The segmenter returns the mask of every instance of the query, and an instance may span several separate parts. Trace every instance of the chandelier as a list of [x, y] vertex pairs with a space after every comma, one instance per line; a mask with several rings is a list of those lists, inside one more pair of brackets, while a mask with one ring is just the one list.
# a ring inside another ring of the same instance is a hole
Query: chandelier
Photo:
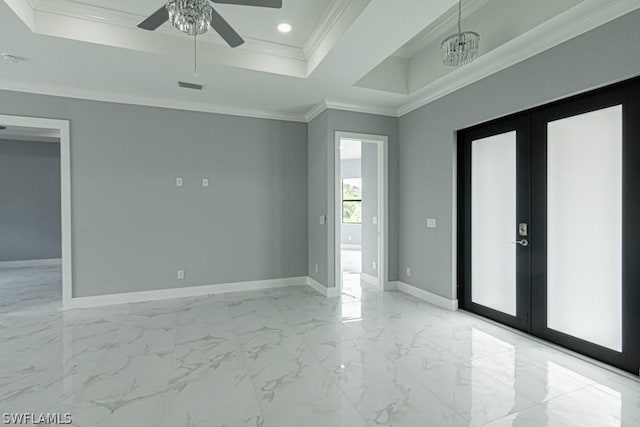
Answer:
[[467, 32], [462, 32], [461, 25], [462, 0], [459, 0], [458, 9], [458, 33], [448, 37], [441, 43], [442, 59], [443, 63], [448, 66], [459, 67], [467, 64], [475, 60], [478, 57], [480, 36], [478, 33], [469, 31]]
[[212, 13], [212, 7], [209, 0], [167, 0], [167, 9], [170, 23], [179, 30], [191, 36], [196, 36], [201, 35], [207, 32], [210, 25]]

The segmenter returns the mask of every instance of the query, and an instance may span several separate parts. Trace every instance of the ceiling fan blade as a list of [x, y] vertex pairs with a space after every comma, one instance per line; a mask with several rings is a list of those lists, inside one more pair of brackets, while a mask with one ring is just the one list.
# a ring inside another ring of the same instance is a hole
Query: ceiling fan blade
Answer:
[[163, 6], [155, 12], [150, 16], [139, 24], [136, 26], [139, 28], [151, 31], [155, 30], [163, 24], [168, 21], [169, 17], [168, 12], [165, 5]]
[[242, 38], [230, 25], [219, 13], [212, 9], [211, 17], [211, 21], [210, 25], [231, 47], [235, 47], [239, 46], [245, 42]]
[[213, 3], [239, 5], [250, 6], [264, 7], [273, 8], [282, 8], [282, 0], [211, 0]]

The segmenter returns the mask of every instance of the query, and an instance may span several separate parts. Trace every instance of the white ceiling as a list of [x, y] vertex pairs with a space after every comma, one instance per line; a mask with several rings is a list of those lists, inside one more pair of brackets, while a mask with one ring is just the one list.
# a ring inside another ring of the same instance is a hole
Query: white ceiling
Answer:
[[[228, 48], [213, 31], [202, 38], [199, 48], [199, 74], [193, 77], [193, 39], [166, 25], [153, 33], [137, 29], [136, 24], [159, 7], [165, 0], [2, 0], [0, 4], [0, 51], [25, 57], [27, 61], [16, 64], [0, 61], [0, 89], [5, 89], [128, 103], [302, 121], [308, 120], [327, 107], [392, 115], [404, 113], [640, 7], [640, 0], [543, 0], [539, 2], [516, 1], [535, 9], [536, 15], [524, 23], [515, 18], [521, 14], [522, 7], [503, 7], [501, 16], [495, 16], [496, 5], [513, 0], [465, 0], [478, 10], [469, 16], [469, 24], [482, 30], [488, 43], [479, 60], [467, 66], [442, 74], [439, 54], [428, 50], [451, 30], [450, 20], [458, 0], [284, 0], [282, 10], [224, 5], [215, 6], [248, 41], [237, 49]], [[205, 84], [206, 91], [196, 92], [176, 88], [178, 79]], [[294, 29], [288, 36], [278, 33], [274, 27], [282, 21], [290, 22]], [[430, 34], [425, 45], [425, 32]]]

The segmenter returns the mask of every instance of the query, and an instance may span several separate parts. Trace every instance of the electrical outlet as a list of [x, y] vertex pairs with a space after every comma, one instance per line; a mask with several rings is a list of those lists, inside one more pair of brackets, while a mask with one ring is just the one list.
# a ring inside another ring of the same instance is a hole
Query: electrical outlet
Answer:
[[177, 273], [177, 279], [181, 280], [185, 278], [185, 271], [183, 270], [178, 270]]
[[410, 277], [411, 275], [411, 269], [412, 268], [408, 267], [406, 269], [406, 276]]
[[203, 178], [202, 182], [202, 186], [205, 187], [209, 187], [209, 182], [208, 178]]
[[183, 178], [181, 177], [177, 177], [176, 180], [176, 187], [183, 187]]
[[372, 265], [373, 270], [376, 270], [377, 268], [377, 264], [375, 260], [374, 262], [373, 260]]
[[319, 224], [321, 225], [325, 225], [326, 221], [326, 217], [325, 215], [321, 215], [319, 218]]
[[434, 229], [437, 228], [437, 219], [435, 218], [428, 218], [427, 221], [427, 227], [430, 228]]
[[316, 263], [315, 268], [315, 273], [318, 273], [319, 269], [318, 265]]

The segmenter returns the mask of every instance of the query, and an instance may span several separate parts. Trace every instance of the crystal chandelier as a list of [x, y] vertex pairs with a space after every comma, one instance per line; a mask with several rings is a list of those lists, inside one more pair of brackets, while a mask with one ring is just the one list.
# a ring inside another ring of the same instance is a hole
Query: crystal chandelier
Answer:
[[206, 33], [209, 29], [212, 13], [212, 7], [209, 0], [167, 0], [166, 6], [169, 16], [169, 20], [172, 25], [179, 30], [191, 36], [197, 36]]
[[461, 25], [461, 8], [462, 0], [459, 0], [458, 9], [458, 33], [448, 37], [441, 43], [442, 59], [444, 64], [450, 66], [457, 67], [465, 65], [475, 60], [478, 57], [480, 36], [478, 33], [469, 31], [467, 32], [462, 32]]

